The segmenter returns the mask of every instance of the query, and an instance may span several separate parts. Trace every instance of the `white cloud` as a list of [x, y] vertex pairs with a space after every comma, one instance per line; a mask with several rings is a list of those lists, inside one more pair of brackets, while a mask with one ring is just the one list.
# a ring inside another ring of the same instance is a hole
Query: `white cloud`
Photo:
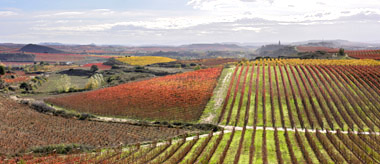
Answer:
[[[329, 31], [327, 27], [331, 27], [331, 31], [346, 31], [347, 36], [362, 36], [353, 33], [355, 25], [360, 24], [367, 30], [376, 33], [380, 23], [380, 3], [376, 0], [348, 0], [344, 1], [318, 0], [189, 0], [187, 4], [191, 8], [187, 10], [144, 10], [140, 9], [130, 10], [97, 9], [79, 10], [41, 11], [36, 12], [12, 10], [8, 11], [0, 11], [0, 39], [5, 37], [12, 38], [17, 34], [20, 39], [25, 38], [43, 36], [49, 39], [57, 35], [57, 39], [69, 37], [76, 38], [74, 42], [81, 38], [88, 40], [109, 37], [109, 41], [116, 37], [120, 41], [125, 38], [141, 42], [147, 42], [155, 37], [157, 42], [168, 40], [174, 41], [180, 39], [216, 42], [221, 41], [243, 40], [250, 41], [254, 39], [276, 39], [281, 36], [288, 37], [299, 37], [298, 32], [303, 31], [305, 35], [320, 37], [326, 34], [336, 34]], [[362, 32], [364, 37], [373, 36]], [[24, 35], [19, 35], [20, 31], [24, 31]], [[13, 16], [11, 20], [5, 16]], [[296, 32], [297, 36], [289, 35]], [[318, 33], [321, 28], [325, 31]], [[97, 37], [100, 33], [102, 37]]]
[[18, 13], [11, 11], [0, 11], [0, 17], [10, 16], [14, 16], [19, 14]]
[[84, 12], [61, 12], [53, 14], [55, 16], [75, 16], [84, 14]]
[[[266, 25], [266, 22], [258, 22], [255, 20], [264, 20], [270, 22], [270, 25], [276, 24], [285, 25], [297, 24], [302, 25], [331, 24], [336, 20], [343, 17], [348, 17], [359, 14], [366, 14], [364, 15], [376, 14], [380, 15], [380, 4], [374, 3], [374, 0], [361, 0], [366, 3], [359, 3], [354, 0], [348, 0], [342, 3], [326, 0], [280, 0], [273, 1], [269, 0], [189, 0], [187, 4], [195, 9], [190, 12], [172, 12], [150, 11], [116, 11], [109, 9], [98, 9], [83, 11], [65, 11], [40, 14], [38, 17], [55, 20], [49, 23], [32, 27], [35, 30], [60, 31], [104, 31], [111, 30], [116, 27], [135, 27], [140, 29], [155, 30], [182, 30], [210, 24], [227, 24], [236, 22], [242, 20], [252, 20], [253, 23], [246, 23], [229, 28], [230, 31], [252, 31], [258, 33], [262, 32], [260, 25]], [[79, 19], [81, 22], [74, 21]]]
[[[190, 0], [187, 4], [198, 10], [208, 11], [214, 14], [235, 15], [237, 19], [242, 17], [249, 18], [255, 17], [269, 20], [291, 22], [298, 22], [314, 20], [330, 20], [337, 19], [343, 16], [349, 16], [364, 12], [370, 12], [380, 14], [380, 4], [378, 0], [347, 0], [343, 2], [342, 1], [320, 0], [278, 0], [274, 1], [264, 0], [247, 1], [237, 0]], [[322, 15], [314, 15], [314, 13], [318, 13]], [[247, 11], [250, 15], [246, 15]]]
[[231, 29], [234, 31], [253, 31], [258, 33], [259, 32], [263, 29], [262, 28], [248, 27], [238, 27]]

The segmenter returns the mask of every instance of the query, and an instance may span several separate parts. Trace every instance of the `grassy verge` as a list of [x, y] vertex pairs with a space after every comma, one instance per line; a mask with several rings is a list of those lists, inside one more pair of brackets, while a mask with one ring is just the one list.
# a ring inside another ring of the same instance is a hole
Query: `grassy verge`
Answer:
[[227, 93], [229, 83], [231, 82], [231, 77], [235, 67], [231, 67], [233, 68], [224, 68], [219, 78], [218, 83], [214, 90], [213, 95], [203, 111], [203, 113], [198, 122], [201, 123], [216, 123], [220, 112], [221, 112], [222, 104]]

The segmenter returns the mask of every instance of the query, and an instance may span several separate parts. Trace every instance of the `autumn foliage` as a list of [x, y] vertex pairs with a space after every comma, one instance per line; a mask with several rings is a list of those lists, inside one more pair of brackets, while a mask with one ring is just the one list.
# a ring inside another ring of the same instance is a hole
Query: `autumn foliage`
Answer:
[[83, 65], [83, 67], [88, 68], [89, 68], [93, 65], [96, 65], [99, 69], [104, 70], [111, 69], [112, 66], [105, 65], [102, 63], [91, 63]]
[[83, 112], [87, 112], [102, 115], [115, 115], [126, 116], [136, 118], [145, 118], [167, 120], [184, 120], [188, 121], [198, 119], [211, 96], [222, 68], [218, 67], [180, 74], [162, 77], [139, 82], [134, 82], [117, 86], [84, 93], [81, 93], [70, 96], [48, 99], [47, 102], [63, 107], [77, 110]]
[[355, 51], [346, 51], [347, 55], [353, 58], [360, 59], [371, 59], [380, 60], [380, 50], [359, 50]]
[[0, 76], [4, 81], [5, 82], [10, 84], [14, 84], [19, 83], [26, 82], [32, 79], [31, 78], [30, 76], [34, 76], [32, 75], [27, 75], [22, 71], [17, 71], [13, 73], [6, 73], [5, 75], [1, 76]]

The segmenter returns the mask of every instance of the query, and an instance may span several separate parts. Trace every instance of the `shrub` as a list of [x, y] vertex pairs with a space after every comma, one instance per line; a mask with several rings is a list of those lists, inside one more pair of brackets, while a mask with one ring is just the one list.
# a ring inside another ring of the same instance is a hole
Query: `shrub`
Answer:
[[182, 68], [182, 65], [180, 64], [175, 64], [175, 66], [174, 64], [175, 68]]
[[20, 84], [20, 89], [24, 89], [25, 91], [29, 91], [33, 90], [32, 86], [29, 84], [25, 82], [24, 82]]
[[0, 75], [4, 75], [5, 74], [5, 70], [4, 66], [0, 65]]
[[198, 65], [195, 67], [194, 66], [194, 70], [198, 70], [202, 68]]
[[65, 74], [66, 75], [62, 75], [58, 81], [56, 83], [57, 88], [57, 92], [61, 93], [64, 92], [69, 92], [70, 90], [70, 88], [72, 88], [71, 84], [71, 80], [69, 76]]
[[96, 65], [92, 65], [90, 69], [91, 72], [95, 72], [99, 70], [98, 66]]
[[88, 152], [94, 149], [94, 147], [82, 145], [76, 144], [72, 144], [64, 145], [66, 144], [62, 144], [58, 145], [52, 145], [39, 147], [35, 147], [28, 150], [28, 152], [38, 153], [45, 154], [50, 154], [54, 153], [61, 154], [68, 154], [74, 152], [79, 152], [77, 151], [84, 152]]
[[80, 114], [78, 119], [81, 120], [86, 120], [90, 118], [94, 118], [94, 116], [90, 114], [84, 113], [82, 113]]
[[338, 55], [343, 56], [345, 55], [345, 50], [342, 48], [340, 48], [338, 54]]
[[104, 78], [102, 74], [96, 74], [90, 78], [85, 86], [84, 90], [85, 89], [86, 90], [97, 89], [101, 87], [105, 82]]
[[43, 113], [52, 113], [56, 110], [54, 108], [49, 106], [46, 104], [42, 102], [36, 101], [37, 102], [32, 102], [31, 105], [32, 108], [37, 111]]

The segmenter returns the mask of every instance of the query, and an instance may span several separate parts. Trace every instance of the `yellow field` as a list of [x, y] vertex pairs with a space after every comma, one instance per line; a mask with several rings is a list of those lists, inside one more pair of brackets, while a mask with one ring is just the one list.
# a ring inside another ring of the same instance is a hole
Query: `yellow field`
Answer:
[[167, 62], [176, 61], [176, 59], [168, 58], [168, 57], [150, 56], [131, 56], [133, 57], [129, 57], [117, 58], [117, 61], [118, 60], [125, 63], [132, 65], [138, 65], [142, 66], [152, 64], [159, 63], [163, 63]]

